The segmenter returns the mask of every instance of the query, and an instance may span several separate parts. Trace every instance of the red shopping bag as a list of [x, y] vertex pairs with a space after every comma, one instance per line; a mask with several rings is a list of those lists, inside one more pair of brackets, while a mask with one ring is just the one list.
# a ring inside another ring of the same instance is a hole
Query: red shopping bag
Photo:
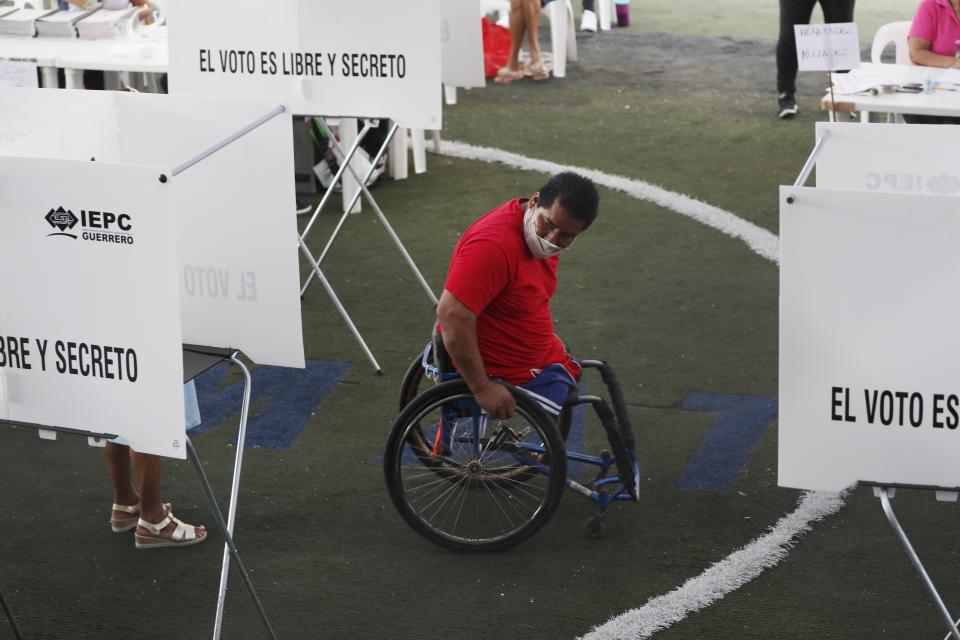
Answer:
[[507, 64], [510, 49], [511, 41], [509, 30], [494, 23], [482, 17], [484, 64], [484, 71], [487, 78], [495, 77], [499, 69]]

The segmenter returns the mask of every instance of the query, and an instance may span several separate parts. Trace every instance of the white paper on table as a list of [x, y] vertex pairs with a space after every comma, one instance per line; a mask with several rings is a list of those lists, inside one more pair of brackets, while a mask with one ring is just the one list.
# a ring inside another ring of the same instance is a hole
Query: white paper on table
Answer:
[[832, 77], [834, 92], [843, 95], [847, 95], [860, 93], [886, 86], [894, 86], [899, 84], [896, 80], [886, 75], [878, 73], [851, 73], [849, 74], [837, 74]]
[[37, 61], [33, 59], [0, 58], [0, 87], [26, 87], [37, 88], [38, 84], [37, 67], [38, 69]]
[[960, 69], [956, 68], [950, 68], [937, 78], [937, 82], [943, 84], [947, 84], [947, 83], [960, 85]]

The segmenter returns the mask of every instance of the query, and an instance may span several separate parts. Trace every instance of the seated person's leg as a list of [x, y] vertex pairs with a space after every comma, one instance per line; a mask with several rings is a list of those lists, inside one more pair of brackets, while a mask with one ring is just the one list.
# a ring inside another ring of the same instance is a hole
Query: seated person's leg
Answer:
[[559, 416], [571, 392], [577, 388], [577, 382], [562, 364], [557, 363], [549, 366], [527, 383], [520, 386], [535, 398], [547, 412], [555, 418]]

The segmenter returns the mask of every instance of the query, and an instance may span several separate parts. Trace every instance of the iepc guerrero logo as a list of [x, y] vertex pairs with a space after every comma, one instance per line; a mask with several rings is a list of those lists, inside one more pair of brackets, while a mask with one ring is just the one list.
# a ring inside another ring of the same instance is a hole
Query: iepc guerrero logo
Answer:
[[66, 210], [61, 206], [56, 209], [50, 209], [45, 218], [52, 228], [60, 230], [47, 235], [50, 236], [65, 236], [77, 240], [77, 236], [66, 231], [73, 228], [79, 221], [77, 217], [70, 210]]
[[[134, 241], [131, 216], [127, 214], [118, 214], [106, 211], [88, 210], [80, 210], [79, 218], [70, 210], [60, 206], [55, 209], [50, 209], [45, 218], [46, 222], [55, 230], [47, 236], [61, 236], [95, 242], [132, 245]], [[79, 231], [71, 232], [79, 224]]]

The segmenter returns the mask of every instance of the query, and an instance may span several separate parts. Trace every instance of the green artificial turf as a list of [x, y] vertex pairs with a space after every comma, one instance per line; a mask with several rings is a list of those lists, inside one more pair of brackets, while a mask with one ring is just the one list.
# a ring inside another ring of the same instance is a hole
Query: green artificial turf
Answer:
[[[638, 437], [642, 475], [641, 501], [614, 507], [603, 539], [587, 539], [579, 527], [594, 508], [578, 495], [567, 494], [552, 521], [529, 542], [499, 555], [463, 556], [435, 548], [404, 525], [388, 500], [378, 461], [393, 417], [402, 373], [430, 334], [433, 308], [370, 211], [350, 217], [323, 268], [386, 373], [376, 377], [319, 286], [310, 289], [302, 306], [307, 358], [345, 360], [353, 365], [290, 451], [247, 450], [236, 539], [280, 638], [501, 639], [572, 638], [604, 620], [673, 589], [758, 536], [794, 507], [801, 493], [776, 487], [776, 425], [770, 425], [729, 492], [681, 490], [675, 484], [714, 417], [677, 408], [692, 391], [769, 397], [777, 394], [777, 268], [744, 244], [667, 209], [601, 188], [601, 218], [563, 258], [554, 309], [557, 330], [579, 356], [608, 357], [619, 372]], [[446, 108], [444, 137], [648, 181], [711, 203], [777, 233], [777, 185], [793, 181], [811, 147], [823, 77], [801, 76], [801, 116], [789, 123], [775, 119], [773, 43], [764, 26], [776, 5], [741, 1], [723, 5], [721, 13], [742, 14], [744, 31], [670, 35], [635, 30], [580, 38], [581, 61], [568, 67], [568, 78], [459, 92], [459, 105]], [[202, 638], [211, 636], [222, 545], [218, 534], [196, 548], [162, 552], [135, 552], [131, 536], [109, 533], [109, 485], [100, 455], [77, 438], [42, 443], [31, 430], [2, 430], [0, 451], [3, 479], [1, 587], [29, 638]], [[742, 589], [656, 636], [666, 638], [935, 638], [942, 628], [868, 490], [859, 490], [840, 513], [815, 526], [783, 562]], [[470, 221], [508, 198], [533, 193], [547, 176], [495, 165], [430, 155], [428, 173], [378, 185], [374, 193], [434, 290], [440, 292], [451, 248]], [[957, 559], [950, 506], [904, 491], [895, 502], [953, 603], [960, 594], [950, 572]], [[213, 524], [189, 465], [169, 461], [164, 468], [165, 494], [186, 521]], [[197, 438], [196, 444], [221, 499], [229, 488], [235, 418]], [[265, 637], [234, 572], [227, 603], [223, 638]], [[648, 8], [652, 29], [685, 31], [679, 4], [633, 2], [638, 30]], [[324, 214], [310, 245], [319, 250], [337, 218], [332, 208]], [[588, 445], [602, 447], [595, 418], [589, 420]], [[0, 638], [10, 637], [0, 619]]]

